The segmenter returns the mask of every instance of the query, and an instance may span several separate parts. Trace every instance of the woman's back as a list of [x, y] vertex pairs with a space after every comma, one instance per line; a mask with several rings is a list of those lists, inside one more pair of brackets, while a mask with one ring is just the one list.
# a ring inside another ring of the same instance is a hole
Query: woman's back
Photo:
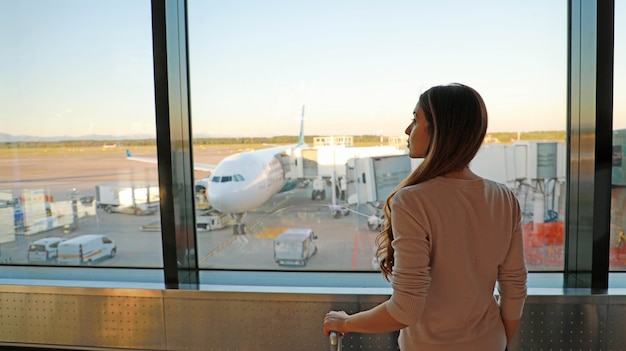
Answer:
[[[518, 327], [526, 294], [526, 277], [519, 205], [514, 195], [506, 186], [482, 179], [470, 171], [469, 166], [484, 141], [488, 123], [487, 110], [483, 99], [477, 91], [466, 85], [455, 83], [432, 87], [421, 94], [413, 112], [413, 117], [405, 130], [409, 158], [424, 158], [419, 166], [401, 182], [385, 201], [384, 211], [386, 220], [377, 238], [377, 258], [384, 277], [392, 281], [393, 294], [389, 300], [369, 310], [349, 315], [343, 311], [330, 311], [324, 318], [324, 331], [327, 336], [331, 331], [377, 333], [400, 330], [400, 346], [403, 351], [501, 350], [511, 341]], [[493, 294], [496, 282], [500, 293], [499, 305]]]
[[[520, 312], [525, 296], [526, 269], [524, 262], [521, 235], [519, 206], [513, 193], [504, 186], [488, 180], [472, 180], [438, 177], [422, 183], [406, 187], [397, 192], [391, 204], [393, 219], [395, 259], [392, 280], [394, 291], [390, 312], [396, 318], [410, 326], [401, 332], [401, 344], [438, 344], [471, 342], [474, 346], [483, 336], [486, 342], [494, 342], [493, 334], [501, 334], [502, 338], [496, 338], [498, 348], [506, 342], [501, 322], [500, 311], [493, 297], [494, 285], [497, 279], [505, 291], [504, 302], [514, 315]], [[402, 347], [409, 350], [414, 347]]]

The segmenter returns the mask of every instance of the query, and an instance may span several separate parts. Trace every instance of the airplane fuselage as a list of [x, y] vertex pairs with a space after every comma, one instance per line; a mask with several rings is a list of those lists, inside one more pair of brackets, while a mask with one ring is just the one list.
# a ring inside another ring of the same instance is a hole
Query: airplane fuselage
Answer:
[[285, 184], [285, 173], [280, 161], [276, 155], [289, 147], [279, 147], [241, 153], [229, 156], [220, 162], [213, 172], [208, 192], [208, 198], [211, 206], [221, 212], [228, 213], [241, 213], [256, 209], [280, 191]]

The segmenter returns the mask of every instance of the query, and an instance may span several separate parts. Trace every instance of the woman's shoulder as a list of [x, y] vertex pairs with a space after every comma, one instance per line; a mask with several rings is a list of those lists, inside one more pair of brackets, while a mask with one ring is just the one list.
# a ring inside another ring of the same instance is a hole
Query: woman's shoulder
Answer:
[[480, 177], [471, 179], [452, 178], [448, 178], [441, 176], [439, 176], [417, 184], [406, 186], [400, 190], [405, 193], [426, 192], [435, 191], [439, 192], [443, 189], [458, 188], [464, 188], [468, 189], [475, 188], [483, 188], [487, 182], [487, 186], [498, 186], [498, 183]]
[[438, 188], [440, 186], [440, 182], [438, 182], [439, 177], [437, 177], [417, 184], [409, 185], [405, 186], [398, 191], [399, 194], [401, 192], [406, 194], [410, 193], [421, 192], [431, 191], [430, 190]]
[[441, 182], [438, 181], [438, 178], [434, 178], [420, 183], [406, 186], [398, 190], [394, 196], [392, 200], [399, 201], [405, 201], [409, 199], [419, 199], [432, 193], [439, 192], [442, 186]]
[[483, 178], [483, 181], [485, 185], [485, 187], [487, 187], [503, 192], [513, 195], [514, 195], [514, 193], [512, 189], [508, 186], [499, 182], [485, 178]]
[[500, 198], [503, 203], [507, 203], [513, 206], [519, 206], [519, 202], [516, 194], [510, 187], [506, 185], [489, 179], [485, 179], [485, 188], [490, 190], [493, 195], [492, 198]]
[[437, 177], [421, 183], [412, 185], [406, 186], [398, 190], [395, 196], [399, 199], [415, 198], [419, 198], [423, 196], [432, 196], [442, 195], [448, 192], [455, 193], [461, 189], [469, 191], [478, 191], [482, 193], [486, 192], [496, 192], [508, 197], [514, 198], [515, 194], [507, 185], [485, 178], [481, 178], [469, 180]]

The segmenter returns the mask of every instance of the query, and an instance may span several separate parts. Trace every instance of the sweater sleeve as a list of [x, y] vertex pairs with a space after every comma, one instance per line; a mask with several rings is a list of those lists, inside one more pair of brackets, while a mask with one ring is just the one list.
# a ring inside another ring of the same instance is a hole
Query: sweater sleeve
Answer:
[[500, 295], [500, 301], [501, 315], [503, 319], [512, 320], [516, 320], [521, 317], [524, 303], [527, 295], [527, 270], [524, 257], [523, 238], [521, 222], [521, 217], [519, 205], [515, 199], [514, 204], [516, 211], [514, 226], [512, 232], [510, 247], [504, 261], [500, 266], [498, 272], [498, 291]]
[[386, 305], [390, 315], [400, 322], [407, 325], [415, 325], [420, 319], [423, 311], [428, 288], [430, 284], [430, 242], [428, 233], [426, 229], [427, 225], [420, 217], [421, 211], [415, 205], [409, 206], [402, 200], [402, 192], [398, 192], [391, 201], [391, 221], [394, 237], [392, 244], [394, 251], [394, 262], [392, 278], [393, 293]]

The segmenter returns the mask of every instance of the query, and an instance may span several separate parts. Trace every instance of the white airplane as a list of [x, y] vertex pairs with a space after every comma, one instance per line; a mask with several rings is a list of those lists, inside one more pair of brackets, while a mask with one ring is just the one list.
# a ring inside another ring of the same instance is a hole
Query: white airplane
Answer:
[[[298, 142], [290, 145], [278, 146], [230, 155], [216, 165], [200, 164], [194, 164], [194, 170], [206, 171], [211, 172], [209, 177], [197, 182], [195, 191], [202, 190], [197, 187], [206, 187], [206, 195], [210, 206], [220, 212], [229, 214], [235, 221], [233, 228], [233, 234], [246, 234], [246, 228], [243, 218], [247, 212], [257, 208], [279, 192], [290, 190], [298, 186], [302, 179], [286, 178], [286, 166], [281, 159], [282, 155], [293, 155], [295, 150], [309, 147], [304, 142], [303, 130], [304, 106]], [[127, 159], [145, 162], [156, 163], [155, 159], [137, 157], [133, 156], [127, 150]], [[290, 156], [287, 160], [291, 160]]]

